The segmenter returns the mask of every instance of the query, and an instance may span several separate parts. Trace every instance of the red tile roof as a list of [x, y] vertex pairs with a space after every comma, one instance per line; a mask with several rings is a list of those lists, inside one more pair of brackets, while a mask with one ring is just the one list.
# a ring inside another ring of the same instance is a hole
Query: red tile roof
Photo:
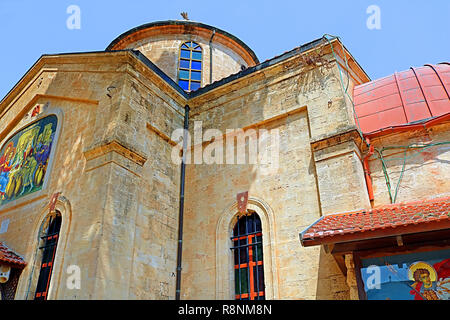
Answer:
[[305, 246], [329, 243], [336, 243], [386, 237], [404, 234], [446, 229], [450, 229], [450, 197], [431, 200], [390, 205], [365, 211], [351, 212], [339, 214], [333, 214], [324, 216], [318, 220], [300, 234], [301, 243]]
[[436, 65], [427, 65], [401, 72], [397, 72], [390, 76], [359, 85], [354, 88], [353, 96], [356, 114], [362, 131], [364, 135], [373, 135], [391, 128], [402, 127], [413, 124], [420, 123], [450, 114], [450, 63], [444, 63]]
[[19, 267], [25, 267], [27, 263], [23, 260], [24, 259], [8, 248], [4, 243], [0, 242], [0, 262], [4, 262], [6, 263], [15, 265]]

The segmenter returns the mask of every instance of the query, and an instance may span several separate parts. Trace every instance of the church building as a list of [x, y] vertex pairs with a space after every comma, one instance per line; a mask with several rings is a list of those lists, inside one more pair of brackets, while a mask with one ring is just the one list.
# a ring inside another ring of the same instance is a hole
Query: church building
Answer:
[[134, 28], [115, 38], [104, 51], [42, 55], [0, 103], [0, 299], [11, 300], [129, 299], [306, 300], [325, 299], [340, 300], [357, 299], [450, 300], [450, 63], [436, 61], [372, 81], [338, 37], [326, 35], [261, 63], [251, 48], [234, 35], [213, 26], [188, 20], [151, 22]]

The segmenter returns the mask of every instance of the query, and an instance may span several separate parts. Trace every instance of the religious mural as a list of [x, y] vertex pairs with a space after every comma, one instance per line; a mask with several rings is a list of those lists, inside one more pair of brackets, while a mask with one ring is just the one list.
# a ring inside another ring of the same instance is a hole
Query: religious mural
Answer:
[[[450, 300], [450, 249], [433, 251], [366, 259], [362, 259], [361, 277], [364, 283], [364, 288], [368, 300]], [[376, 278], [380, 279], [377, 284]]]
[[50, 115], [32, 124], [21, 130], [14, 135], [5, 143], [0, 151], [0, 205], [17, 199], [41, 189], [43, 184], [55, 135], [57, 124], [57, 117], [54, 115]]

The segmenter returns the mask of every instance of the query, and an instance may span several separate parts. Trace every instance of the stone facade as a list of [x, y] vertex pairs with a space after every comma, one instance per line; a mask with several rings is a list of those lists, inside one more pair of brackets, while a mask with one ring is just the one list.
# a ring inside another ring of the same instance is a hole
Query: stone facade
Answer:
[[[221, 255], [229, 254], [231, 241], [223, 235], [231, 233], [231, 220], [227, 221], [226, 228], [219, 227], [224, 216], [236, 216], [236, 210], [233, 206], [237, 194], [246, 190], [259, 206], [255, 211], [261, 216], [267, 216], [268, 226], [263, 225], [264, 251], [264, 261], [269, 261], [266, 274], [277, 276], [270, 284], [266, 283], [267, 297], [278, 299], [348, 299], [348, 288], [345, 283], [345, 278], [331, 257], [326, 255], [318, 248], [301, 248], [298, 244], [298, 230], [306, 227], [328, 210], [324, 204], [338, 210], [344, 210], [357, 206], [370, 206], [365, 189], [361, 163], [356, 162], [358, 149], [333, 151], [331, 147], [313, 153], [311, 142], [321, 140], [330, 132], [339, 134], [355, 129], [355, 123], [342, 91], [337, 65], [333, 63], [331, 54], [323, 58], [330, 59], [330, 66], [314, 67], [303, 63], [304, 57], [299, 56], [268, 69], [262, 74], [254, 74], [243, 83], [227, 84], [191, 100], [192, 121], [202, 121], [203, 129], [216, 128], [223, 132], [231, 128], [279, 129], [280, 136], [279, 171], [264, 175], [259, 165], [188, 165], [186, 202], [184, 266], [185, 276], [183, 280], [184, 298], [209, 299], [213, 291], [211, 285], [216, 281], [215, 298], [233, 299], [232, 293], [217, 282], [222, 273], [216, 271], [226, 269], [220, 264], [228, 263], [228, 269], [232, 268], [230, 261], [222, 261]], [[321, 153], [335, 153], [331, 161], [335, 162], [336, 171]], [[346, 184], [353, 184], [360, 189], [355, 192]], [[333, 175], [340, 177], [347, 183], [343, 185]], [[232, 277], [226, 277], [225, 282], [232, 283]], [[353, 201], [358, 197], [359, 204]], [[314, 55], [314, 51], [305, 54]]]
[[[393, 198], [395, 195], [395, 191], [398, 184], [398, 189], [396, 203], [415, 201], [448, 196], [450, 188], [448, 164], [450, 159], [450, 155], [448, 141], [450, 141], [449, 124], [444, 122], [429, 128], [388, 135], [372, 139], [372, 143], [379, 151], [384, 147], [388, 148], [399, 146], [412, 146], [405, 153], [405, 149], [387, 149], [383, 153], [391, 186], [391, 192]], [[373, 205], [378, 206], [391, 203], [387, 185], [379, 154], [376, 151], [373, 156], [369, 159], [369, 163], [373, 182], [375, 200]], [[404, 155], [406, 158], [404, 172], [399, 184], [399, 179], [402, 171]], [[431, 145], [423, 150], [417, 149], [413, 147], [426, 144]]]
[[[175, 267], [176, 230], [179, 171], [170, 160], [171, 148], [148, 128], [156, 128], [168, 134], [182, 124], [180, 96], [173, 91], [168, 94], [158, 84], [159, 79], [150, 80], [156, 75], [144, 75], [148, 70], [128, 52], [105, 54], [92, 54], [41, 58], [28, 75], [32, 79], [26, 79], [16, 87], [22, 94], [4, 100], [1, 126], [3, 139], [30, 121], [30, 111], [37, 105], [42, 106], [42, 112], [36, 119], [52, 113], [58, 116], [60, 129], [51, 171], [45, 189], [7, 204], [1, 209], [1, 221], [10, 220], [7, 232], [1, 235], [2, 240], [24, 256], [28, 264], [21, 277], [16, 295], [17, 300], [33, 298], [40, 263], [37, 258], [38, 229], [49, 210], [48, 205], [53, 192], [61, 192], [56, 208], [64, 216], [48, 299], [125, 299], [141, 297], [164, 299], [173, 296], [174, 281], [170, 276]], [[69, 265], [80, 266], [82, 278], [81, 290], [67, 290], [65, 284], [69, 275], [66, 271]]]
[[[126, 47], [140, 50], [153, 64], [143, 60], [132, 50], [47, 56], [43, 56], [0, 103], [0, 141], [4, 142], [19, 129], [49, 114], [56, 114], [59, 122], [57, 139], [43, 189], [0, 207], [0, 222], [9, 221], [8, 229], [0, 234], [0, 240], [22, 256], [28, 264], [20, 278], [15, 299], [33, 299], [40, 266], [38, 243], [40, 225], [49, 212], [50, 200], [55, 193], [60, 192], [55, 208], [61, 213], [63, 219], [49, 291], [48, 299], [174, 299], [175, 292], [180, 173], [180, 165], [172, 162], [173, 148], [179, 141], [172, 140], [172, 133], [183, 126], [185, 104], [190, 106], [190, 132], [193, 137], [195, 124], [201, 122], [202, 130], [217, 129], [226, 134], [227, 129], [279, 130], [279, 170], [267, 172], [258, 164], [188, 164], [186, 169], [184, 230], [181, 299], [233, 299], [234, 277], [230, 235], [237, 218], [236, 194], [247, 191], [249, 195], [248, 207], [260, 216], [262, 224], [266, 299], [347, 299], [355, 297], [353, 261], [346, 257], [347, 270], [343, 270], [324, 247], [301, 247], [297, 234], [323, 215], [371, 207], [367, 191], [362, 160], [368, 151], [359, 134], [351, 102], [341, 81], [348, 82], [348, 93], [356, 85], [370, 80], [338, 40], [320, 41], [217, 84], [210, 85], [198, 94], [189, 95], [162, 77], [156, 65], [175, 81], [179, 47], [183, 41], [192, 40], [202, 45], [204, 52], [203, 84], [209, 83], [209, 55], [208, 38], [199, 36], [171, 36], [143, 38]], [[442, 162], [449, 155], [444, 147], [437, 147], [423, 163], [410, 163], [398, 196], [401, 201], [424, 197], [426, 193], [446, 194], [449, 180]], [[251, 67], [239, 54], [229, 48], [215, 45], [213, 56], [213, 82], [238, 71], [242, 64]], [[373, 140], [376, 146], [417, 142], [426, 137], [439, 140], [449, 139], [445, 125], [422, 133], [408, 133]], [[375, 205], [389, 203], [380, 164], [372, 157], [370, 163], [375, 193]], [[81, 289], [70, 289], [66, 284], [71, 274], [66, 271], [71, 264], [81, 268]], [[396, 175], [401, 164], [394, 162], [389, 168]], [[31, 110], [40, 105], [40, 114], [31, 116]], [[223, 142], [231, 137], [224, 135], [216, 141]], [[426, 183], [429, 174], [433, 174], [433, 183]], [[343, 55], [349, 61], [347, 70]]]

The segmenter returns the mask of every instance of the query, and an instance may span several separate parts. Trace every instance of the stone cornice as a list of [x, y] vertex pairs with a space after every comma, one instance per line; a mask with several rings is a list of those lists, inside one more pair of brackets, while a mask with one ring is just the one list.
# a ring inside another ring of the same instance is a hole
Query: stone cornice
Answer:
[[[300, 73], [312, 68], [317, 68], [326, 64], [337, 62], [344, 73], [348, 73], [353, 80], [358, 84], [370, 81], [369, 77], [348, 51], [339, 39], [335, 38], [331, 39], [329, 43], [324, 38], [320, 38], [264, 62], [218, 81], [190, 93], [189, 98], [189, 103], [192, 108], [214, 99], [222, 94], [229, 92], [238, 90], [262, 79], [266, 79], [272, 74], [274, 74], [281, 70], [284, 74], [287, 70], [289, 74], [294, 70], [298, 69], [295, 73]], [[336, 59], [331, 55], [334, 52]], [[346, 64], [349, 66], [348, 70]]]
[[[240, 89], [260, 80], [265, 79], [279, 72], [288, 71], [292, 74], [293, 69], [299, 69], [301, 73], [304, 67], [315, 68], [322, 65], [316, 60], [325, 57], [324, 63], [331, 63], [335, 61], [359, 84], [370, 80], [365, 72], [337, 38], [332, 39], [329, 44], [325, 39], [321, 38], [304, 45], [252, 67], [201, 88], [194, 92], [187, 94], [171, 79], [142, 54], [138, 51], [130, 50], [105, 51], [78, 53], [70, 53], [41, 56], [38, 60], [4, 98], [0, 102], [0, 113], [26, 89], [36, 79], [43, 68], [50, 68], [54, 72], [65, 71], [88, 72], [127, 72], [132, 75], [130, 68], [119, 69], [118, 63], [128, 64], [154, 82], [162, 91], [181, 105], [189, 103], [192, 108], [215, 99], [221, 94]], [[73, 64], [83, 64], [95, 66], [91, 69], [81, 70], [73, 70]], [[331, 45], [336, 55], [336, 59], [329, 59], [331, 52]], [[342, 58], [344, 54], [347, 59], [349, 70], [347, 70]]]
[[356, 128], [350, 128], [348, 130], [341, 132], [322, 138], [315, 140], [310, 142], [312, 150], [315, 152], [327, 148], [343, 143], [347, 142], [352, 141], [359, 147], [360, 151], [363, 151], [364, 146], [364, 142], [360, 133]]
[[[82, 72], [105, 73], [116, 73], [125, 72], [138, 79], [142, 82], [132, 69], [144, 74], [146, 79], [149, 79], [167, 95], [181, 105], [184, 105], [187, 101], [187, 96], [173, 81], [169, 81], [159, 69], [149, 61], [144, 59], [137, 53], [130, 50], [122, 50], [124, 51], [74, 53], [70, 53], [50, 55], [42, 55], [0, 102], [0, 114], [3, 114], [5, 110], [21, 97], [32, 86], [37, 82], [43, 73], [48, 72]], [[80, 70], [79, 64], [86, 66]]]
[[84, 152], [84, 156], [88, 161], [102, 156], [110, 152], [114, 152], [139, 165], [139, 166], [143, 166], [147, 160], [147, 158], [124, 146], [116, 141], [112, 141], [106, 143], [99, 146], [94, 147]]

